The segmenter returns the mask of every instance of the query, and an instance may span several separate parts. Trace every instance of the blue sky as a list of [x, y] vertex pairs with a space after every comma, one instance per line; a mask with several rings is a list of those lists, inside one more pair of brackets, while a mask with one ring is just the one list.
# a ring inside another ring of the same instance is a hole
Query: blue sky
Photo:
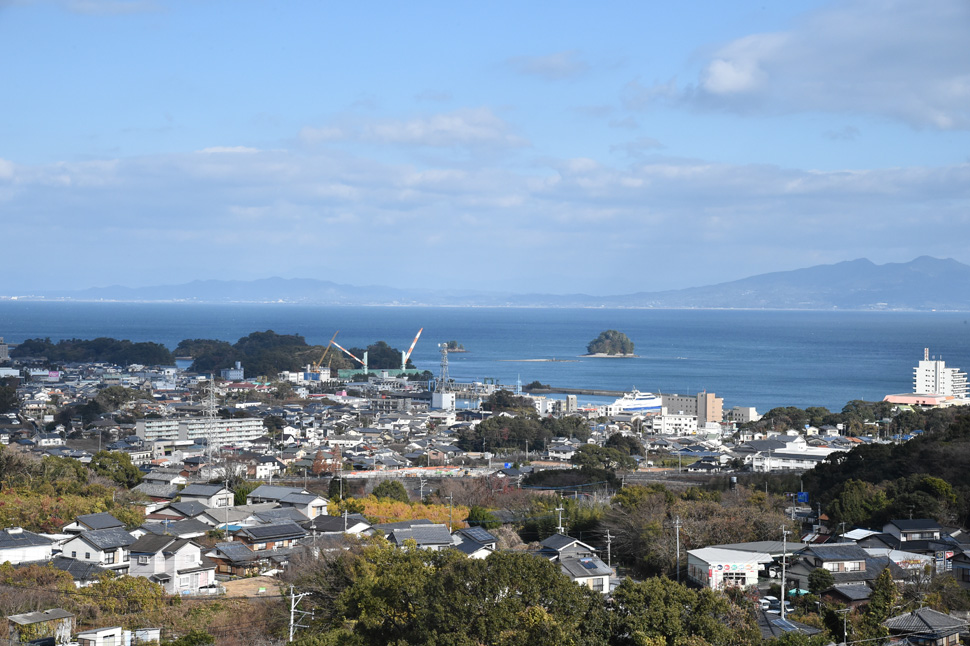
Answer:
[[924, 254], [970, 262], [970, 6], [964, 0], [765, 3], [759, 2], [493, 2], [336, 3], [319, 1], [0, 0], [0, 206], [8, 267], [0, 295], [107, 285], [145, 286], [203, 279], [316, 278], [361, 285], [613, 294], [710, 284], [761, 273], [866, 257], [878, 263], [903, 262]]

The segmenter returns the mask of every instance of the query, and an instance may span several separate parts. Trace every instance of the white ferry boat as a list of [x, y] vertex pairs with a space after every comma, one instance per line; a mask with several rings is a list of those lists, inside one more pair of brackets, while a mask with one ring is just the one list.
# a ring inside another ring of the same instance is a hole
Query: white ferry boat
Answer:
[[662, 407], [662, 399], [656, 395], [649, 393], [638, 392], [635, 388], [632, 392], [626, 393], [620, 398], [615, 401], [610, 407], [615, 414], [642, 412], [660, 412]]

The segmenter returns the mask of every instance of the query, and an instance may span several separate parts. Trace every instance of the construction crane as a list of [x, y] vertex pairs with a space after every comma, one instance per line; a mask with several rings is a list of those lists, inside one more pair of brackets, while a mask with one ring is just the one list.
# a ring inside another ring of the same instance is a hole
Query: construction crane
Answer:
[[[336, 336], [340, 333], [338, 329], [333, 335], [324, 352], [318, 360], [313, 364], [311, 372], [319, 372], [321, 364], [328, 354], [330, 349], [334, 344]], [[328, 364], [328, 372], [329, 370], [329, 362]]]
[[420, 336], [423, 331], [423, 328], [420, 328], [411, 345], [407, 351], [402, 353], [402, 361], [401, 368], [402, 372], [406, 370], [407, 363], [417, 343]]
[[365, 351], [363, 355], [364, 356], [363, 360], [362, 360], [340, 345], [334, 341], [332, 341], [333, 345], [335, 346], [356, 361], [361, 364], [364, 370], [364, 375], [368, 374], [367, 356], [369, 354]]

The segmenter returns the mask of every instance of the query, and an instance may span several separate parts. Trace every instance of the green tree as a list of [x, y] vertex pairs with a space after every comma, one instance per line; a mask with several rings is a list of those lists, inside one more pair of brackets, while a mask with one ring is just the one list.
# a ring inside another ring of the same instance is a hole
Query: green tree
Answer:
[[19, 402], [15, 380], [11, 378], [5, 378], [0, 381], [0, 410], [0, 414], [6, 413], [14, 409], [18, 406]]
[[376, 498], [392, 500], [406, 503], [410, 501], [408, 493], [406, 489], [402, 483], [396, 480], [392, 480], [388, 479], [381, 482], [373, 489], [373, 494]]
[[606, 330], [587, 345], [587, 353], [592, 354], [625, 355], [634, 353], [634, 344], [625, 334], [615, 330]]
[[487, 530], [492, 529], [496, 529], [502, 525], [501, 521], [485, 508], [474, 504], [469, 510], [468, 516], [464, 519], [467, 524], [473, 527], [480, 527]]
[[617, 449], [599, 446], [592, 444], [584, 444], [579, 447], [570, 460], [572, 464], [576, 465], [583, 470], [592, 471], [604, 470], [608, 471], [629, 470], [635, 468], [636, 462], [631, 456]]
[[612, 606], [614, 644], [621, 646], [637, 646], [641, 644], [664, 644], [671, 646], [683, 644], [685, 640], [698, 638], [714, 646], [730, 646], [760, 642], [760, 637], [749, 613], [734, 604], [722, 593], [705, 588], [697, 591], [663, 577], [654, 577], [639, 583], [626, 578], [612, 594]]
[[808, 589], [812, 594], [817, 595], [834, 585], [835, 581], [834, 576], [831, 571], [824, 568], [816, 568], [809, 573], [808, 580]]
[[93, 456], [88, 466], [94, 473], [109, 478], [121, 486], [129, 489], [137, 485], [142, 479], [142, 473], [132, 464], [129, 454], [118, 452], [100, 451]]
[[613, 433], [604, 444], [605, 447], [619, 450], [631, 456], [636, 455], [641, 457], [644, 453], [644, 448], [642, 443], [635, 437], [618, 433]]

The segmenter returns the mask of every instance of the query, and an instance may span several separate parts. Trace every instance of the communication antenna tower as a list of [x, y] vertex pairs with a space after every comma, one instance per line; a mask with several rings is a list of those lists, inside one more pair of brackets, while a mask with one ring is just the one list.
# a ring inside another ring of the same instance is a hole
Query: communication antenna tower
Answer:
[[209, 390], [204, 409], [206, 444], [206, 464], [209, 468], [211, 474], [213, 436], [214, 428], [217, 415], [217, 409], [215, 395], [215, 377], [213, 373], [209, 381]]
[[450, 380], [448, 362], [448, 348], [447, 343], [438, 344], [441, 350], [440, 373], [438, 382], [436, 386], [436, 392], [448, 392], [448, 384]]

